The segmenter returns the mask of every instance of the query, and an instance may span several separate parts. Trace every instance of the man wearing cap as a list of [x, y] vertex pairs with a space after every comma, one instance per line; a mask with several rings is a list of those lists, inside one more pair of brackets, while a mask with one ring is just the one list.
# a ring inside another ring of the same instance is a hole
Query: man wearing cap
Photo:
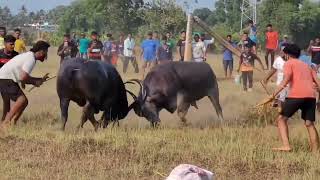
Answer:
[[[24, 111], [28, 104], [28, 99], [20, 88], [19, 83], [26, 84], [31, 84], [37, 87], [41, 86], [48, 77], [47, 76], [40, 78], [32, 77], [31, 73], [36, 64], [36, 60], [43, 62], [47, 57], [47, 53], [50, 46], [47, 42], [42, 41], [38, 41], [29, 52], [24, 53], [16, 56], [3, 66], [0, 70], [0, 91], [3, 101], [4, 106], [3, 111], [2, 121], [0, 125], [0, 130], [6, 129], [7, 126], [9, 126], [13, 119], [14, 124], [15, 124]], [[10, 101], [14, 101], [13, 106], [10, 106]]]

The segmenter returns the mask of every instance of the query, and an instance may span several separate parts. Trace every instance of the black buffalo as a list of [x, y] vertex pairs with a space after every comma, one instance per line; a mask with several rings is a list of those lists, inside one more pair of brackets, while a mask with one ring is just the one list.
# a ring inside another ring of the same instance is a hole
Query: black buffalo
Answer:
[[178, 111], [178, 115], [183, 122], [186, 122], [185, 117], [190, 106], [195, 106], [197, 109], [196, 102], [206, 96], [208, 96], [214, 107], [219, 118], [223, 121], [222, 109], [219, 102], [219, 90], [215, 74], [207, 63], [187, 62], [173, 62], [157, 66], [148, 73], [142, 85], [142, 90], [137, 98], [134, 108], [135, 113], [139, 116], [144, 117], [154, 125], [160, 122], [159, 113], [162, 109], [165, 109], [171, 113]]
[[[83, 124], [89, 119], [96, 131], [100, 124], [94, 117], [94, 114], [102, 111], [104, 114], [104, 128], [108, 125], [110, 121], [116, 120], [120, 120], [126, 117], [128, 113], [136, 103], [132, 103], [129, 107], [126, 95], [127, 91], [121, 77], [117, 71], [113, 66], [100, 61], [85, 61], [82, 59], [76, 58], [63, 62], [60, 68], [57, 79], [57, 92], [60, 99], [60, 103], [62, 124], [62, 129], [64, 131], [68, 116], [68, 109], [70, 101], [76, 102], [79, 106], [84, 107], [81, 119], [81, 122], [77, 128], [83, 127]], [[136, 98], [130, 91], [129, 93]]]

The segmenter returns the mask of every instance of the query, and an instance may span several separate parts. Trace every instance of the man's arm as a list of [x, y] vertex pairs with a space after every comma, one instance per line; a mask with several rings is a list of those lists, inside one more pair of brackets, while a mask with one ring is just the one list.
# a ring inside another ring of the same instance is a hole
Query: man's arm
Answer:
[[255, 59], [256, 57], [256, 59], [259, 63], [262, 69], [262, 71], [265, 70], [264, 66], [260, 58], [256, 55]]
[[243, 61], [243, 56], [241, 54], [239, 64], [237, 71], [239, 74], [241, 66], [241, 65]]
[[57, 54], [58, 56], [62, 56], [63, 54], [63, 53], [67, 47], [66, 47], [62, 45], [62, 46], [59, 47]]
[[275, 91], [272, 96], [275, 97], [287, 86], [291, 79], [291, 76], [285, 76], [285, 78], [284, 79]]
[[46, 76], [42, 78], [38, 78], [30, 76], [29, 74], [22, 70], [21, 71], [21, 82], [24, 84], [31, 84], [37, 87], [38, 87], [43, 84], [44, 80], [45, 82], [47, 78], [48, 80], [48, 76]]

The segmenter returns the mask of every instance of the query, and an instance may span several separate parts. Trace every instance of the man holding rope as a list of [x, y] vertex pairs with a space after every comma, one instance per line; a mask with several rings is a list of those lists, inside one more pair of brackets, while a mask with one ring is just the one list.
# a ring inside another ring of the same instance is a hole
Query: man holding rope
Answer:
[[273, 150], [278, 151], [283, 151], [287, 152], [292, 150], [289, 141], [288, 125], [287, 123], [288, 119], [294, 115], [300, 108], [301, 112], [301, 117], [305, 122], [305, 126], [308, 131], [310, 141], [310, 146], [312, 151], [317, 151], [319, 148], [319, 137], [316, 128], [314, 124], [315, 119], [316, 101], [316, 90], [314, 84], [315, 83], [319, 91], [320, 84], [317, 79], [315, 72], [306, 64], [297, 59], [300, 55], [301, 50], [297, 45], [291, 44], [284, 48], [284, 58], [286, 62], [284, 66], [284, 79], [277, 90], [275, 92], [269, 100], [273, 100], [289, 83], [290, 87], [289, 93], [284, 103], [283, 107], [277, 120], [280, 139], [282, 142], [282, 146], [278, 148], [273, 148]]
[[[6, 129], [10, 124], [13, 120], [15, 125], [24, 110], [28, 104], [28, 99], [20, 88], [19, 83], [24, 84], [31, 84], [38, 87], [44, 83], [48, 77], [47, 75], [41, 78], [38, 78], [30, 76], [31, 73], [36, 64], [36, 60], [43, 62], [47, 56], [48, 48], [51, 46], [46, 42], [42, 41], [38, 41], [29, 52], [24, 53], [16, 56], [3, 66], [0, 70], [0, 92], [3, 100], [4, 106], [2, 120], [0, 127], [0, 129]], [[10, 107], [10, 101], [14, 101], [13, 107]]]

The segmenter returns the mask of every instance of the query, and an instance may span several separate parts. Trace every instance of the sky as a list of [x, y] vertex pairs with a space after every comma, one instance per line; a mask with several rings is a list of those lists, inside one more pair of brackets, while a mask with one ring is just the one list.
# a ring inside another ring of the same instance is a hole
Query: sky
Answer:
[[[0, 0], [0, 7], [7, 6], [11, 9], [13, 13], [17, 13], [22, 6], [23, 5], [25, 5], [28, 11], [37, 11], [41, 9], [48, 10], [60, 5], [69, 5], [73, 0]], [[198, 4], [194, 3], [197, 0], [175, 0], [180, 4], [183, 4], [184, 1], [193, 2], [193, 3], [192, 3], [194, 7], [192, 8], [208, 7], [209, 9], [213, 9], [214, 7], [214, 1], [216, 0], [198, 0]]]

